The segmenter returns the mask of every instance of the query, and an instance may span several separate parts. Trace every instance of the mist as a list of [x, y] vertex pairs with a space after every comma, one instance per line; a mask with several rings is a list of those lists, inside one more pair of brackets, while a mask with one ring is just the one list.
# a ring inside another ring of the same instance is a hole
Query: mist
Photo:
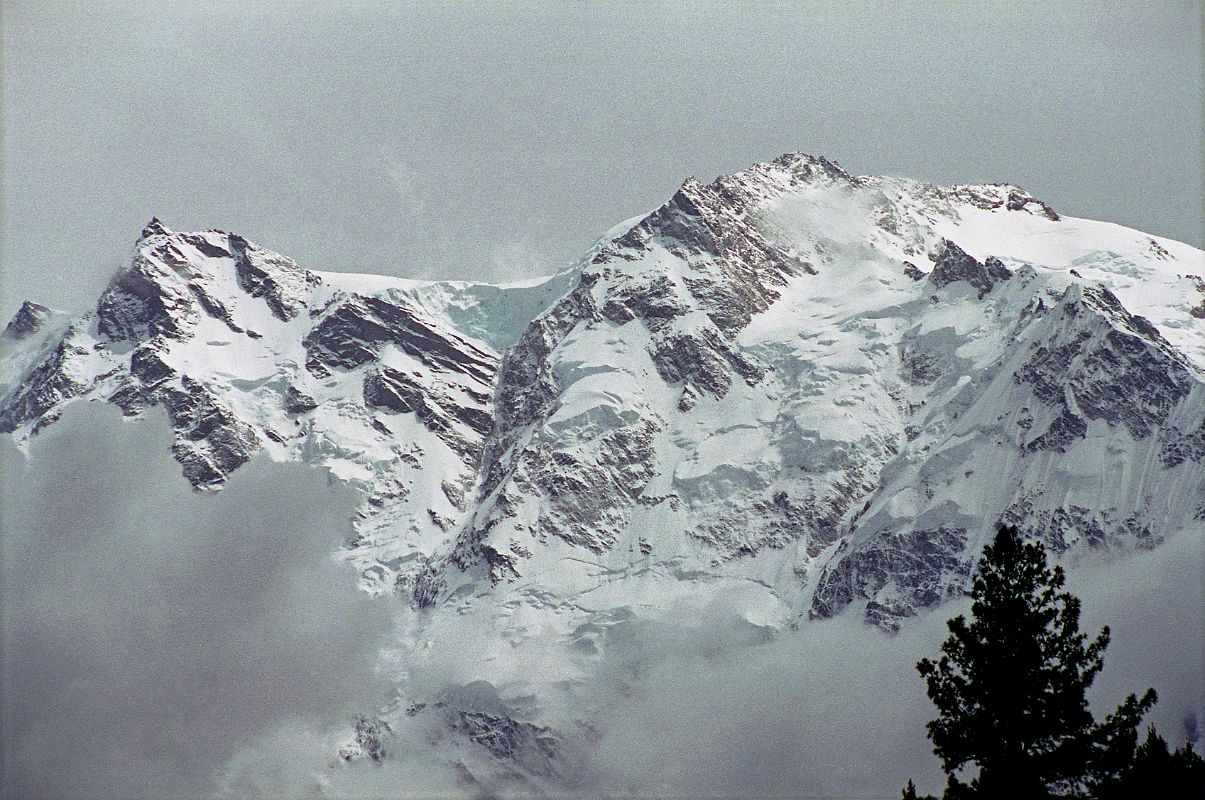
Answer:
[[[706, 654], [706, 647], [666, 653], [652, 636], [638, 649], [651, 659], [638, 678], [619, 688], [600, 726], [604, 733], [590, 760], [588, 783], [602, 794], [717, 797], [759, 796], [896, 798], [909, 778], [922, 790], [939, 794], [945, 781], [923, 725], [937, 714], [913, 665], [922, 657], [936, 657], [949, 617], [969, 613], [969, 600], [960, 600], [908, 621], [894, 638], [862, 624], [855, 608], [833, 620], [805, 623], [799, 631], [783, 633], [769, 643]], [[1205, 543], [1195, 531], [1186, 531], [1151, 552], [1087, 554], [1071, 570], [1068, 589], [1083, 600], [1082, 628], [1093, 636], [1104, 624], [1111, 627], [1112, 641], [1104, 656], [1105, 666], [1088, 696], [1097, 719], [1112, 711], [1127, 695], [1154, 686], [1161, 698], [1143, 724], [1153, 724], [1174, 747], [1191, 740], [1205, 717], [1205, 623], [1201, 615]]]
[[[960, 600], [906, 622], [896, 637], [862, 624], [856, 607], [839, 617], [776, 633], [717, 606], [695, 620], [623, 619], [606, 627], [596, 659], [582, 662], [556, 637], [534, 636], [517, 649], [501, 641], [480, 616], [453, 617], [428, 656], [406, 659], [406, 675], [390, 672], [389, 654], [403, 645], [394, 634], [396, 607], [358, 592], [351, 569], [332, 559], [333, 548], [346, 534], [354, 497], [312, 468], [257, 460], [237, 472], [220, 494], [194, 494], [168, 455], [170, 436], [164, 418], [125, 422], [114, 408], [80, 404], [31, 442], [31, 459], [4, 440], [4, 790], [7, 796], [71, 798], [200, 797], [526, 797], [532, 786], [486, 776], [471, 782], [446, 759], [448, 751], [483, 755], [428, 714], [402, 718], [391, 733], [384, 763], [336, 763], [355, 714], [373, 714], [396, 693], [431, 700], [475, 681], [488, 681], [518, 717], [556, 723], [564, 744], [564, 787], [579, 796], [698, 796], [895, 797], [910, 777], [924, 791], [939, 791], [944, 781], [923, 729], [935, 713], [913, 664], [937, 653], [947, 619], [970, 608]], [[1202, 538], [1187, 530], [1151, 551], [1083, 553], [1070, 560], [1069, 589], [1083, 599], [1083, 630], [1113, 629], [1104, 669], [1089, 695], [1098, 719], [1129, 694], [1155, 686], [1161, 699], [1148, 719], [1174, 745], [1193, 740], [1205, 715]], [[538, 674], [577, 676], [534, 697], [524, 693], [525, 681]]]
[[[921, 658], [937, 656], [950, 617], [970, 612], [965, 598], [906, 621], [896, 637], [863, 624], [857, 607], [833, 620], [806, 622], [798, 630], [770, 631], [720, 607], [711, 607], [691, 621], [620, 616], [602, 624], [597, 657], [582, 667], [562, 639], [535, 634], [513, 649], [479, 618], [461, 617], [427, 657], [409, 660], [405, 692], [428, 701], [466, 684], [485, 680], [515, 717], [553, 725], [562, 740], [563, 783], [553, 783], [551, 793], [587, 797], [708, 797], [895, 798], [910, 778], [923, 790], [939, 793], [945, 781], [924, 730], [936, 713], [914, 664]], [[1192, 740], [1205, 717], [1205, 658], [1201, 592], [1205, 545], [1189, 530], [1151, 551], [1081, 554], [1071, 566], [1070, 590], [1083, 600], [1082, 628], [1093, 635], [1105, 624], [1113, 630], [1104, 668], [1088, 695], [1098, 720], [1130, 695], [1154, 686], [1161, 699], [1147, 718], [1175, 747]], [[380, 767], [360, 763], [331, 777], [329, 797], [377, 798], [399, 792], [408, 797], [528, 797], [536, 791], [530, 784], [478, 773], [475, 783], [449, 766], [448, 752], [473, 753], [475, 745], [451, 735], [435, 716], [401, 717], [389, 743], [390, 755]], [[565, 676], [532, 696], [531, 681], [541, 675]]]
[[169, 455], [170, 435], [164, 415], [128, 423], [113, 407], [79, 403], [32, 441], [29, 461], [5, 437], [0, 446], [3, 480], [4, 578], [3, 723], [4, 795], [25, 798], [195, 798], [215, 792], [232, 758], [263, 736], [287, 730], [294, 743], [292, 761], [274, 766], [289, 775], [292, 788], [317, 787], [315, 777], [328, 767], [338, 745], [304, 750], [304, 731], [349, 730], [355, 713], [372, 713], [387, 698], [387, 683], [376, 663], [392, 624], [388, 605], [357, 590], [355, 571], [332, 557], [349, 524], [354, 497], [311, 468], [254, 461], [236, 473], [221, 493], [194, 494]]

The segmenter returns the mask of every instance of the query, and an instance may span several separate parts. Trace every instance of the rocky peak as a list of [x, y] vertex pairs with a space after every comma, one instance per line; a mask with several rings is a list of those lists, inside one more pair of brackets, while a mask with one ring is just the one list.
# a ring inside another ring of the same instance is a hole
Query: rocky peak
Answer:
[[1013, 275], [998, 258], [989, 257], [982, 263], [973, 258], [953, 242], [947, 239], [942, 239], [932, 256], [934, 266], [928, 277], [933, 286], [940, 288], [959, 281], [965, 281], [977, 289], [980, 299], [990, 292], [998, 282], [1007, 280]]
[[255, 245], [240, 236], [214, 230], [197, 233], [176, 233], [155, 218], [143, 230], [129, 265], [115, 276], [97, 304], [98, 330], [111, 341], [140, 341], [160, 334], [175, 339], [187, 339], [203, 314], [221, 321], [232, 331], [254, 337], [260, 334], [235, 321], [232, 307], [238, 306], [241, 293], [262, 301], [275, 318], [285, 322], [298, 316], [322, 281], [316, 274], [300, 267], [291, 259]]
[[726, 335], [733, 335], [747, 324], [752, 315], [767, 308], [779, 295], [778, 291], [792, 275], [813, 271], [811, 265], [792, 255], [767, 238], [757, 223], [756, 210], [773, 194], [762, 190], [762, 183], [738, 175], [720, 178], [709, 186], [690, 178], [667, 204], [656, 210], [615, 243], [618, 247], [602, 253], [595, 261], [632, 258], [631, 250], [647, 254], [655, 243], [686, 264], [681, 281], [687, 291], [687, 305], [699, 305]]
[[97, 307], [97, 319], [99, 332], [112, 341], [138, 341], [162, 334], [175, 338], [186, 337], [197, 317], [194, 301], [187, 288], [187, 262], [168, 238], [158, 241], [158, 236], [142, 239], [130, 266], [116, 275], [99, 300]]
[[55, 312], [43, 305], [26, 300], [4, 328], [3, 337], [15, 340], [21, 340], [41, 330], [47, 320], [51, 318]]
[[783, 168], [798, 179], [806, 181], [820, 179], [854, 185], [858, 180], [852, 176], [836, 162], [823, 156], [815, 156], [800, 152], [784, 154], [771, 162], [770, 165]]
[[140, 233], [139, 240], [143, 240], [154, 236], [169, 235], [174, 232], [165, 226], [157, 217], [152, 217]]

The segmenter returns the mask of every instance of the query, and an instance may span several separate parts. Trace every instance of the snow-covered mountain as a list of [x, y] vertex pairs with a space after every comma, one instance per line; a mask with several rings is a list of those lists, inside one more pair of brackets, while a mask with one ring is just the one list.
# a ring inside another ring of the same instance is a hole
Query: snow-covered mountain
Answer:
[[[663, 207], [611, 229], [580, 261], [546, 279], [507, 285], [421, 281], [314, 271], [226, 232], [177, 233], [153, 219], [93, 312], [71, 316], [27, 302], [3, 333], [0, 429], [24, 443], [81, 399], [114, 403], [130, 418], [163, 406], [175, 432], [174, 456], [194, 488], [214, 491], [255, 454], [317, 466], [358, 489], [363, 501], [338, 551], [359, 569], [364, 588], [399, 604], [398, 701], [359, 720], [343, 755], [380, 761], [400, 731], [422, 725], [470, 781], [521, 780], [526, 787], [572, 784], [575, 749], [589, 739], [596, 695], [564, 703], [622, 650], [626, 630], [722, 611], [743, 621], [751, 641], [837, 614], [858, 615], [886, 631], [962, 592], [981, 546], [1000, 522], [1015, 523], [1055, 549], [1146, 549], [1205, 529], [1205, 252], [1108, 223], [1067, 218], [1014, 185], [934, 187], [901, 178], [853, 177], [828, 159], [792, 154], [705, 185], [690, 178]], [[480, 677], [423, 696], [404, 677], [469, 634], [477, 636]], [[500, 671], [491, 655], [521, 647], [541, 653], [540, 669]]]

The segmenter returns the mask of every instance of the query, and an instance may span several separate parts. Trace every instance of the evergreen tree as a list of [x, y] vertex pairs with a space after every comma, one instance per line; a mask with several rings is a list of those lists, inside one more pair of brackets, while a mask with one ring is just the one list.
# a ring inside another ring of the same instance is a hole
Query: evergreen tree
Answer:
[[935, 800], [933, 797], [928, 795], [918, 796], [913, 781], [909, 780], [905, 788], [902, 793], [902, 800]]
[[[950, 637], [942, 644], [940, 660], [923, 659], [916, 665], [940, 714], [926, 728], [949, 779], [944, 797], [1010, 798], [1084, 797], [1115, 778], [1133, 761], [1140, 719], [1157, 699], [1153, 688], [1138, 699], [1132, 694], [1115, 712], [1097, 724], [1088, 708], [1086, 693], [1102, 666], [1102, 655], [1110, 639], [1107, 627], [1091, 643], [1079, 630], [1080, 602], [1064, 590], [1065, 576], [1061, 567], [1048, 568], [1044, 547], [1035, 543], [1023, 543], [1014, 528], [1004, 527], [984, 551], [972, 588], [972, 621], [960, 616], [948, 622]], [[977, 766], [979, 773], [967, 785], [954, 773]]]
[[1151, 727], [1143, 744], [1137, 747], [1131, 762], [1115, 779], [1103, 781], [1094, 794], [1101, 800], [1127, 800], [1150, 797], [1165, 800], [1198, 800], [1205, 797], [1205, 761], [1186, 744], [1177, 750], [1171, 752], [1166, 741]]

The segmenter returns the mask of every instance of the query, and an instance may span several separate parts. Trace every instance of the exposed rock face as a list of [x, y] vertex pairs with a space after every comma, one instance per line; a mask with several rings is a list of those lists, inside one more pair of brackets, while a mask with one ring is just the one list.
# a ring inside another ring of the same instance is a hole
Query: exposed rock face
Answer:
[[548, 728], [514, 720], [479, 711], [461, 710], [450, 717], [450, 726], [453, 731], [465, 736], [500, 760], [513, 763], [527, 770], [542, 774], [551, 774], [553, 770], [552, 763], [557, 754], [557, 741]]
[[[747, 325], [753, 314], [764, 310], [779, 296], [774, 287], [781, 287], [791, 275], [810, 270], [810, 265], [797, 260], [766, 239], [753, 220], [743, 213], [758, 198], [760, 185], [734, 177], [718, 179], [714, 185], [706, 186], [693, 179], [687, 180], [672, 199], [615, 243], [636, 253], [647, 252], [654, 240], [691, 265], [691, 271], [682, 278], [695, 307], [701, 307], [720, 330], [730, 335]], [[832, 162], [779, 160], [788, 166], [792, 180], [806, 181], [818, 170], [839, 180], [853, 181]], [[669, 287], [665, 283], [657, 284], [662, 290]]]
[[[292, 260], [252, 246], [242, 237], [232, 235], [229, 239], [239, 286], [252, 297], [263, 299], [276, 317], [285, 321], [292, 319], [306, 307], [306, 301], [314, 286], [321, 282], [319, 277], [299, 267]], [[210, 255], [224, 255], [221, 250], [211, 251]]]
[[1038, 451], [1043, 450], [1064, 453], [1075, 440], [1085, 438], [1088, 428], [1084, 420], [1077, 416], [1064, 406], [1059, 414], [1050, 424], [1045, 431], [1024, 446], [1030, 451]]
[[321, 320], [303, 340], [307, 355], [306, 368], [320, 377], [328, 376], [332, 369], [354, 369], [377, 359], [384, 345], [393, 345], [433, 369], [461, 373], [488, 385], [496, 368], [495, 359], [486, 351], [452, 332], [436, 331], [431, 324], [414, 311], [381, 298], [352, 296], [323, 314]]
[[[617, 624], [694, 620], [722, 607], [760, 631], [777, 631], [854, 608], [886, 632], [965, 590], [978, 552], [997, 523], [1015, 524], [1060, 552], [1082, 547], [1143, 548], [1203, 530], [1205, 440], [1205, 322], [1193, 313], [1205, 257], [1191, 247], [1103, 224], [1064, 218], [1015, 186], [932, 187], [901, 179], [851, 176], [830, 160], [794, 154], [706, 184], [691, 179], [656, 211], [605, 236], [577, 265], [532, 288], [433, 283], [315, 272], [225, 232], [175, 233], [154, 219], [93, 312], [70, 320], [28, 303], [0, 337], [0, 429], [22, 444], [78, 399], [111, 401], [132, 417], [162, 406], [176, 434], [172, 450], [193, 487], [214, 490], [253, 456], [310, 463], [361, 492], [352, 529], [333, 536], [370, 591], [403, 599], [406, 659], [446, 650], [469, 629], [515, 649], [537, 638], [565, 660], [525, 680], [571, 694]], [[408, 698], [436, 741], [453, 748], [469, 782], [496, 769], [521, 781], [562, 780], [577, 725], [518, 702], [524, 681]], [[401, 706], [358, 719], [343, 759], [388, 760]], [[585, 650], [574, 632], [600, 632]]]
[[284, 404], [285, 410], [291, 414], [302, 414], [313, 410], [318, 407], [317, 401], [311, 396], [301, 391], [294, 386], [289, 386], [286, 392]]
[[1031, 386], [1037, 398], [1059, 412], [1048, 428], [1025, 446], [1030, 450], [1048, 449], [1063, 452], [1069, 443], [1086, 435], [1089, 420], [1101, 420], [1112, 426], [1124, 426], [1135, 439], [1149, 438], [1187, 397], [1197, 381], [1184, 361], [1150, 323], [1129, 313], [1106, 288], [1074, 286], [1068, 289], [1048, 322], [1053, 333], [1030, 345], [1030, 355], [1014, 374], [1014, 381]]
[[466, 737], [498, 760], [509, 763], [536, 774], [551, 775], [555, 773], [554, 760], [557, 755], [557, 740], [550, 729], [527, 722], [518, 722], [510, 718], [474, 710], [458, 710], [449, 715], [449, 726], [451, 730]]
[[1029, 193], [1014, 187], [1010, 187], [1007, 198], [1006, 207], [1009, 211], [1027, 211], [1031, 213], [1038, 213], [1052, 221], [1057, 221], [1061, 218], [1049, 205], [1033, 197]]
[[1022, 525], [1028, 536], [1041, 540], [1054, 552], [1061, 553], [1073, 546], [1084, 543], [1092, 547], [1109, 545], [1134, 546], [1148, 549], [1159, 543], [1149, 525], [1142, 522], [1137, 514], [1120, 517], [1116, 509], [1090, 509], [1075, 505], [1043, 511], [1036, 509], [1041, 506], [1040, 495], [1036, 498], [1024, 495], [1017, 498], [1001, 515], [999, 525]]
[[1008, 211], [1015, 212], [1019, 211], [1041, 216], [1052, 221], [1059, 221], [1060, 217], [1054, 209], [1019, 187], [1002, 184], [992, 184], [981, 186], [958, 186], [947, 189], [936, 188], [938, 194], [985, 211], [996, 211], [1002, 208]]
[[980, 298], [992, 290], [999, 281], [1007, 280], [1013, 275], [997, 258], [989, 257], [982, 264], [973, 258], [951, 241], [943, 239], [933, 257], [934, 266], [928, 277], [930, 282], [936, 287], [944, 287], [959, 281], [965, 281], [977, 289]]
[[11, 389], [0, 408], [0, 432], [10, 433], [27, 422], [39, 422], [55, 412], [62, 403], [77, 396], [87, 387], [79, 375], [80, 370], [73, 369], [73, 363], [86, 358], [88, 352], [77, 343], [65, 337], [31, 370], [25, 375], [23, 381]]
[[1186, 432], [1175, 426], [1169, 426], [1163, 430], [1161, 435], [1162, 443], [1160, 455], [1162, 463], [1168, 467], [1176, 467], [1188, 461], [1199, 463], [1205, 462], [1205, 420], [1202, 420], [1197, 429]]
[[3, 334], [6, 338], [17, 340], [24, 339], [41, 330], [47, 321], [53, 316], [54, 312], [46, 306], [26, 300], [5, 327]]
[[[365, 373], [363, 389], [365, 405], [395, 413], [413, 413], [431, 431], [475, 468], [480, 456], [482, 440], [491, 432], [493, 421], [489, 410], [490, 396], [469, 386], [460, 386], [444, 381], [428, 381], [426, 385], [403, 372], [385, 367]], [[467, 427], [476, 437], [463, 437], [460, 432], [462, 425]]]
[[130, 268], [120, 273], [101, 297], [97, 309], [98, 331], [112, 341], [139, 341], [159, 335], [182, 339], [191, 337], [191, 329], [198, 319], [196, 304], [188, 287], [186, 258], [177, 245], [161, 235], [155, 235], [148, 240], [165, 239], [148, 252], [140, 250]]
[[560, 742], [550, 729], [516, 718], [517, 711], [500, 698], [495, 687], [484, 681], [477, 681], [466, 685], [454, 687], [445, 692], [435, 706], [450, 720], [452, 730], [468, 738], [499, 760], [512, 763], [537, 774], [552, 774], [555, 770], [554, 760], [558, 757]]
[[155, 390], [149, 397], [164, 406], [177, 433], [173, 453], [182, 466], [185, 477], [197, 488], [215, 488], [223, 483], [232, 471], [248, 461], [261, 446], [255, 429], [242, 421], [197, 382], [181, 375], [179, 385], [166, 385]]
[[852, 548], [823, 571], [810, 610], [811, 617], [829, 618], [857, 599], [868, 600], [865, 613], [867, 621], [893, 631], [898, 630], [900, 618], [914, 615], [921, 609], [934, 607], [948, 597], [962, 594], [969, 575], [971, 563], [964, 554], [967, 543], [967, 530], [941, 527], [933, 530], [914, 530], [901, 533], [883, 531], [862, 546]]
[[386, 743], [392, 732], [390, 725], [383, 718], [360, 715], [355, 718], [354, 731], [352, 741], [339, 750], [339, 755], [345, 762], [365, 758], [379, 766], [387, 756]]

